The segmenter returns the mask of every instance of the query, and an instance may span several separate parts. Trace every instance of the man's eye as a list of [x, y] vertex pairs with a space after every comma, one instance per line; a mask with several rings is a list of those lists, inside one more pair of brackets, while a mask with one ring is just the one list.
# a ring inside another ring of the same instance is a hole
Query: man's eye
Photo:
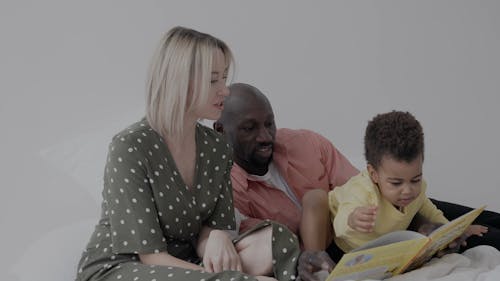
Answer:
[[394, 186], [399, 186], [403, 183], [399, 182], [391, 182], [390, 184]]
[[410, 182], [414, 183], [418, 183], [422, 180], [420, 179], [415, 179]]
[[249, 132], [253, 130], [253, 127], [244, 127], [242, 128], [245, 132]]
[[219, 81], [217, 80], [211, 80], [210, 83], [212, 84], [214, 84]]

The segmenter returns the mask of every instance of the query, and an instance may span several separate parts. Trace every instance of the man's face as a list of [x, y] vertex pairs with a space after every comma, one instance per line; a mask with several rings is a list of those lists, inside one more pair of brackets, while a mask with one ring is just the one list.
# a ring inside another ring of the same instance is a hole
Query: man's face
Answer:
[[261, 175], [266, 173], [269, 164], [272, 158], [273, 148], [276, 132], [276, 128], [274, 120], [274, 115], [269, 104], [262, 102], [248, 102], [237, 115], [236, 113], [233, 120], [224, 129], [234, 150], [234, 158], [237, 164], [251, 174]]

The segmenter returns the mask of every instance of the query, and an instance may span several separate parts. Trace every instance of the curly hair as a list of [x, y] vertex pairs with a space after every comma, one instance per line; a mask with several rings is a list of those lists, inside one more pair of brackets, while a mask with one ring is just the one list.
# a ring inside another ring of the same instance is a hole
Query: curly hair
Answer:
[[368, 124], [366, 129], [364, 141], [365, 147], [365, 157], [368, 164], [372, 165], [376, 170], [379, 166], [383, 156], [388, 156], [396, 160], [401, 161], [410, 162], [419, 156], [424, 154], [424, 136], [422, 127], [412, 114], [408, 112], [395, 111], [376, 115]]

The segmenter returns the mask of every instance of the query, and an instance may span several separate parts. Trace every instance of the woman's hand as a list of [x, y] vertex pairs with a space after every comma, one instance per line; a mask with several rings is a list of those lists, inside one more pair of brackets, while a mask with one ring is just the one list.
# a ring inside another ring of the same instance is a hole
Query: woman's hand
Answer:
[[240, 258], [232, 242], [227, 233], [221, 230], [211, 230], [207, 240], [203, 257], [203, 262], [205, 271], [210, 272], [219, 272], [227, 270], [241, 271], [242, 269]]
[[349, 215], [348, 220], [348, 225], [353, 229], [360, 232], [367, 233], [372, 232], [374, 228], [375, 224], [376, 216], [377, 206], [370, 206], [368, 207], [358, 207]]

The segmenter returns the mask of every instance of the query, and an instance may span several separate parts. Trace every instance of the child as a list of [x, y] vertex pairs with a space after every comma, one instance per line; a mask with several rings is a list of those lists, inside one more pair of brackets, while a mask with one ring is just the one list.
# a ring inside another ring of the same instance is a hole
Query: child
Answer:
[[[365, 135], [365, 155], [367, 162], [367, 169], [352, 178], [342, 186], [336, 187], [328, 193], [328, 198], [325, 192], [317, 191], [312, 192], [308, 196], [314, 204], [304, 204], [303, 209], [301, 232], [305, 251], [299, 260], [299, 276], [309, 275], [307, 268], [307, 260], [314, 261], [314, 255], [323, 250], [333, 241], [328, 250], [331, 257], [337, 261], [345, 253], [385, 234], [394, 231], [407, 229], [414, 218], [417, 214], [426, 221], [433, 224], [443, 224], [448, 222], [441, 211], [434, 205], [426, 195], [427, 184], [423, 179], [422, 167], [424, 156], [424, 135], [420, 123], [408, 112], [393, 111], [375, 116], [368, 124]], [[469, 228], [467, 234], [481, 235], [487, 231], [486, 227], [476, 225]], [[326, 241], [320, 237], [321, 233], [328, 233]], [[319, 269], [320, 265], [311, 264]], [[330, 221], [333, 225], [333, 234]], [[307, 254], [308, 258], [302, 258]]]
[[388, 113], [376, 115], [368, 124], [365, 135], [365, 157], [367, 161], [367, 169], [351, 179], [345, 185], [336, 188], [329, 193], [329, 206], [335, 235], [334, 240], [338, 247], [345, 252], [349, 251], [384, 234], [394, 231], [407, 229], [417, 212], [431, 222], [441, 224], [449, 222], [427, 197], [425, 193], [427, 186], [423, 179], [422, 169], [424, 150], [424, 141], [422, 128], [419, 122], [408, 112], [393, 111]]

